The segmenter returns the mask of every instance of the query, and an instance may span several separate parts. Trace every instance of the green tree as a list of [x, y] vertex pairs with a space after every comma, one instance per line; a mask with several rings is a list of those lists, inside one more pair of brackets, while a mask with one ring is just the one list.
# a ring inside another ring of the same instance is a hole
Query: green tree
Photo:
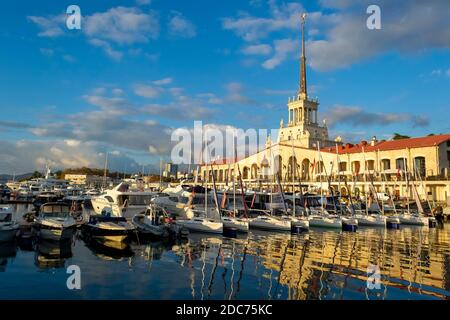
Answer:
[[405, 135], [403, 135], [398, 133], [394, 133], [392, 140], [410, 139], [412, 137]]

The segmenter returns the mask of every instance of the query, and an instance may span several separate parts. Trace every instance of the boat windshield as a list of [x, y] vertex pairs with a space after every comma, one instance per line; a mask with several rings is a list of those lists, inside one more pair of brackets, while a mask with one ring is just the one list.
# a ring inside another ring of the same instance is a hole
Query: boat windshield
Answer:
[[120, 196], [119, 203], [121, 205], [125, 203], [126, 200], [128, 205], [141, 205], [146, 206], [151, 204], [151, 201], [153, 197], [152, 195], [122, 195], [124, 196]]
[[46, 217], [58, 217], [63, 218], [68, 216], [70, 212], [70, 207], [66, 206], [58, 205], [54, 205], [50, 206], [44, 206], [41, 210], [41, 214]]

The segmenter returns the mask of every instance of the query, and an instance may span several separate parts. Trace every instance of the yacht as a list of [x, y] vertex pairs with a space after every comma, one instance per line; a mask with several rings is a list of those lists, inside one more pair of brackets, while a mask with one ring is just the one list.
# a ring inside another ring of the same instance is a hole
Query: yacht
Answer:
[[343, 225], [343, 221], [341, 217], [333, 215], [327, 214], [329, 213], [325, 210], [310, 210], [310, 214], [308, 217], [310, 227], [329, 228], [337, 228], [342, 229]]
[[131, 220], [133, 216], [145, 210], [155, 196], [155, 193], [151, 192], [133, 191], [129, 189], [129, 185], [125, 183], [121, 183], [114, 188], [107, 191], [102, 194], [91, 198], [92, 207], [96, 214], [101, 214], [104, 208], [110, 208], [114, 216], [119, 217], [124, 217]]
[[19, 232], [19, 224], [16, 222], [12, 220], [13, 211], [11, 207], [2, 206], [1, 208], [0, 206], [0, 242], [7, 242], [14, 241]]
[[59, 203], [49, 203], [42, 205], [36, 218], [33, 227], [34, 234], [35, 234], [41, 239], [58, 241], [71, 239], [75, 230], [77, 225], [70, 212], [70, 206], [66, 204], [57, 202]]
[[423, 215], [418, 213], [414, 213], [410, 211], [406, 211], [394, 216], [399, 220], [401, 224], [408, 225], [424, 226], [428, 226], [429, 224], [429, 218]]
[[83, 232], [87, 241], [92, 239], [97, 240], [102, 243], [113, 242], [122, 242], [128, 239], [131, 234], [135, 232], [135, 227], [127, 222], [126, 218], [121, 216], [116, 216], [109, 208], [105, 208], [100, 215], [91, 215], [88, 222], [83, 225]]
[[172, 220], [164, 209], [156, 206], [157, 205], [150, 205], [145, 212], [135, 215], [132, 220], [132, 223], [137, 230], [140, 234], [152, 236], [165, 238], [170, 237], [176, 237], [180, 236], [182, 231], [180, 226], [175, 225]]
[[192, 232], [210, 233], [223, 234], [223, 223], [214, 219], [210, 219], [206, 217], [199, 216], [189, 219], [182, 219], [176, 220], [176, 224], [186, 228]]
[[249, 231], [249, 220], [248, 218], [240, 217], [234, 217], [230, 215], [226, 216], [224, 214], [221, 218], [222, 224], [223, 222], [223, 227], [228, 228], [234, 228], [239, 232], [244, 232], [244, 233]]
[[387, 217], [379, 213], [375, 213], [367, 214], [366, 213], [358, 210], [354, 216], [357, 220], [359, 225], [361, 226], [380, 227], [386, 227], [387, 225]]
[[291, 221], [290, 219], [284, 219], [272, 216], [268, 214], [266, 215], [259, 215], [256, 217], [250, 220], [249, 224], [250, 228], [266, 230], [271, 231], [291, 231], [292, 226]]

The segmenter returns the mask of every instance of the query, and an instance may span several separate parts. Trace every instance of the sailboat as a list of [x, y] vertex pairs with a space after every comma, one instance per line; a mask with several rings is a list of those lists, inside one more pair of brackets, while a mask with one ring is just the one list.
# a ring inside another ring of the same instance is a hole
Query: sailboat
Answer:
[[[192, 232], [223, 234], [223, 222], [218, 219], [213, 219], [208, 217], [208, 191], [205, 187], [205, 206], [204, 211], [197, 209], [192, 210], [194, 217], [187, 219], [179, 219], [174, 222], [179, 225], [187, 229]], [[217, 195], [215, 193], [215, 200], [217, 211], [220, 216], [220, 212], [218, 209]], [[214, 173], [213, 178], [214, 180]]]
[[[376, 227], [387, 227], [387, 217], [386, 217], [380, 213], [369, 213], [368, 209], [372, 207], [372, 199], [378, 200], [376, 191], [373, 185], [373, 181], [371, 177], [369, 188], [369, 202], [366, 195], [365, 200], [365, 209], [364, 213], [360, 212], [362, 211], [361, 209], [357, 215], [356, 213], [354, 217], [358, 219], [359, 225], [363, 226]], [[364, 189], [366, 189], [366, 185], [367, 183], [366, 179], [366, 175], [364, 173]], [[378, 208], [378, 212], [380, 212], [380, 207], [378, 201], [376, 203]], [[364, 147], [363, 151], [364, 161], [366, 165], [366, 163], [364, 151]], [[381, 207], [384, 208], [384, 206]]]
[[[406, 182], [408, 192], [407, 201], [407, 210], [402, 212], [396, 216], [402, 224], [408, 225], [425, 226], [429, 226], [429, 218], [423, 215], [424, 211], [422, 206], [416, 189], [414, 183], [410, 183], [409, 178], [408, 179], [409, 174], [406, 170], [406, 160], [404, 157], [404, 162]], [[409, 193], [411, 189], [418, 208], [418, 212], [412, 212], [410, 208], [409, 199]]]
[[[247, 218], [248, 214], [248, 210], [245, 198], [244, 188], [240, 168], [238, 163], [239, 181], [241, 191], [242, 203], [244, 209], [245, 215], [244, 217], [236, 217], [236, 201], [235, 168], [233, 171], [233, 211], [230, 215], [225, 215], [221, 214], [221, 219], [225, 228], [232, 229], [236, 229], [236, 231], [245, 233], [249, 231], [249, 219]], [[215, 178], [213, 173], [214, 191], [216, 195], [216, 201], [217, 199], [217, 193], [215, 185]], [[222, 195], [225, 197], [228, 196], [226, 192]]]
[[[335, 228], [342, 229], [343, 225], [343, 221], [340, 216], [330, 215], [323, 207], [318, 210], [311, 210], [307, 208], [310, 214], [308, 217], [310, 227], [327, 228]], [[320, 166], [320, 157], [321, 159], [320, 150], [320, 144], [321, 143], [317, 142], [319, 164]], [[320, 192], [322, 198], [322, 179], [320, 176]], [[314, 170], [314, 167], [311, 169]]]

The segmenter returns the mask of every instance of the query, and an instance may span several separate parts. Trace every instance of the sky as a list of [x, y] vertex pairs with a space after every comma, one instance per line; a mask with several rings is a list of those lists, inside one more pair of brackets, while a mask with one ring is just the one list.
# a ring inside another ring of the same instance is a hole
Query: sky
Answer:
[[[118, 1], [80, 0], [62, 1], [58, 0], [18, 1], [5, 4], [0, 12], [0, 173], [22, 173], [44, 169], [47, 164], [54, 168], [103, 167], [108, 153], [108, 169], [132, 172], [158, 170], [160, 159], [168, 160], [172, 148], [171, 133], [178, 128], [192, 129], [196, 119], [211, 127], [261, 128], [278, 129], [282, 117], [286, 122], [288, 97], [296, 94], [299, 82], [300, 14], [307, 11], [306, 39], [308, 90], [310, 96], [318, 96], [320, 119], [326, 119], [331, 139], [341, 135], [345, 141], [356, 142], [376, 136], [380, 139], [390, 139], [394, 132], [412, 136], [443, 133], [450, 133], [450, 2], [446, 0], [413, 1], [409, 0], [314, 0], [292, 1], [266, 0], [189, 1], [181, 0], [138, 0]], [[73, 4], [81, 7], [81, 30], [68, 30], [66, 8]], [[381, 8], [381, 30], [369, 30], [366, 24], [369, 14], [365, 11], [373, 3]]]

